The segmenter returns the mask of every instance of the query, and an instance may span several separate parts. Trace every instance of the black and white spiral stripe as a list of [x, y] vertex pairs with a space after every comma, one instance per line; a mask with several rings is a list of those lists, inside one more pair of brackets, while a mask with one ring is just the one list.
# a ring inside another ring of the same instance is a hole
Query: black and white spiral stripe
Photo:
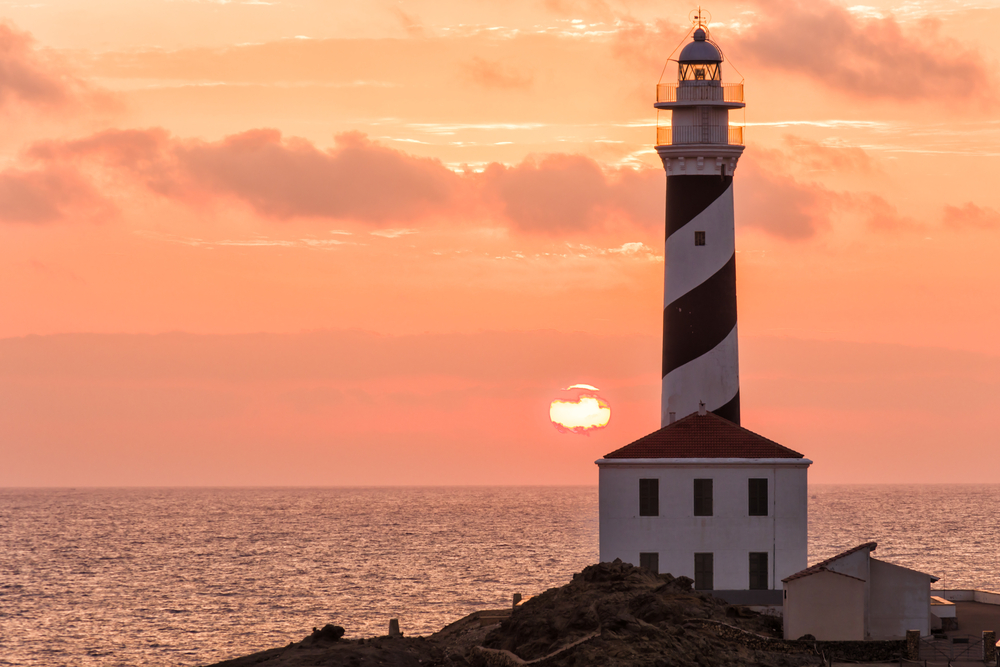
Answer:
[[[672, 411], [678, 420], [698, 410], [700, 402], [704, 401], [707, 410], [740, 424], [734, 218], [732, 177], [716, 175], [668, 175], [667, 194], [661, 424], [668, 425]], [[696, 232], [704, 233], [704, 245], [696, 245]]]

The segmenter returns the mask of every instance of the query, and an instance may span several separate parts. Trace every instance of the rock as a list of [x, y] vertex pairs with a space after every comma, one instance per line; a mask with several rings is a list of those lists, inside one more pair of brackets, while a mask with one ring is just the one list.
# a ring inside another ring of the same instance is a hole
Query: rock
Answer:
[[334, 642], [340, 640], [343, 636], [345, 632], [343, 627], [327, 624], [321, 629], [313, 628], [313, 632], [307, 639], [315, 642], [319, 641], [330, 642]]

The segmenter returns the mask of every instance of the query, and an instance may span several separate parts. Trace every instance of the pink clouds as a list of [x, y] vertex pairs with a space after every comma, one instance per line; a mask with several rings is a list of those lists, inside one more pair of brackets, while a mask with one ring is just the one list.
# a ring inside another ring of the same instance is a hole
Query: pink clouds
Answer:
[[4, 221], [19, 223], [46, 223], [70, 217], [89, 217], [97, 209], [108, 207], [94, 187], [75, 170], [57, 165], [47, 165], [42, 169], [10, 169], [0, 174], [0, 215]]
[[383, 146], [358, 133], [338, 134], [335, 147], [325, 151], [302, 139], [282, 137], [276, 129], [251, 130], [213, 142], [173, 138], [165, 130], [109, 130], [80, 140], [39, 142], [27, 151], [24, 160], [32, 165], [33, 181], [14, 169], [0, 174], [0, 184], [7, 183], [6, 191], [0, 191], [0, 215], [9, 222], [33, 215], [39, 222], [60, 218], [60, 207], [23, 212], [22, 201], [44, 203], [36, 193], [47, 182], [74, 183], [59, 196], [67, 202], [83, 203], [90, 195], [84, 175], [101, 170], [123, 185], [132, 185], [194, 206], [214, 198], [234, 198], [264, 217], [282, 220], [298, 217], [351, 220], [377, 226], [419, 220], [435, 216], [498, 219], [530, 233], [593, 229], [621, 223], [652, 226], [660, 223], [663, 174], [658, 170], [603, 169], [592, 158], [557, 154], [528, 159], [511, 168], [491, 163], [482, 174], [453, 172], [437, 160], [418, 157]]
[[987, 207], [981, 207], [971, 202], [958, 206], [946, 205], [944, 209], [943, 222], [944, 226], [956, 230], [969, 230], [973, 229], [986, 230], [1000, 229], [1000, 212]]
[[315, 216], [361, 220], [376, 223], [413, 220], [452, 204], [456, 194], [458, 176], [442, 166], [438, 160], [414, 157], [371, 142], [359, 133], [338, 134], [336, 149], [322, 152], [307, 141], [293, 138], [284, 141], [277, 130], [252, 130], [215, 143], [187, 142], [176, 148], [175, 153], [180, 169], [203, 189], [234, 196], [248, 203], [257, 211], [271, 217]]
[[811, 238], [830, 227], [832, 208], [839, 200], [838, 194], [816, 183], [801, 183], [782, 170], [780, 153], [772, 152], [742, 160], [738, 169], [734, 191], [737, 209], [736, 220], [739, 226], [752, 227], [783, 239], [797, 241]]
[[591, 229], [604, 226], [617, 217], [637, 225], [651, 227], [662, 224], [664, 176], [659, 169], [629, 170], [602, 170], [594, 160], [578, 155], [553, 154], [536, 159], [530, 158], [513, 167], [491, 164], [483, 174], [485, 189], [499, 200], [505, 215], [520, 229], [530, 231], [560, 232], [578, 229]]
[[52, 111], [70, 108], [82, 102], [93, 102], [99, 99], [107, 103], [106, 95], [97, 95], [91, 90], [91, 86], [75, 75], [65, 59], [51, 51], [39, 48], [30, 34], [19, 30], [9, 23], [0, 22], [0, 107], [8, 108], [21, 106]]
[[982, 55], [973, 48], [940, 34], [940, 22], [933, 19], [920, 20], [914, 29], [905, 31], [902, 24], [894, 18], [861, 19], [842, 6], [826, 0], [781, 2], [758, 0], [761, 17], [751, 30], [727, 36], [728, 50], [739, 52], [756, 63], [767, 67], [806, 75], [850, 95], [865, 98], [918, 99], [922, 98], [943, 100], [979, 98], [989, 94], [991, 77]]
[[896, 207], [883, 197], [869, 192], [838, 191], [829, 189], [820, 182], [803, 180], [801, 175], [814, 176], [816, 172], [875, 173], [879, 168], [867, 152], [857, 147], [833, 147], [787, 135], [784, 142], [788, 150], [757, 149], [742, 160], [736, 187], [738, 225], [755, 228], [774, 236], [793, 241], [807, 240], [831, 229], [835, 218], [841, 216], [855, 218], [870, 230], [883, 232], [910, 231], [922, 229], [915, 221], [900, 214]]
[[[164, 129], [110, 130], [79, 140], [38, 142], [24, 154], [26, 166], [0, 173], [0, 216], [7, 221], [48, 222], [103, 205], [92, 182], [100, 178], [118, 183], [120, 192], [136, 189], [193, 207], [235, 199], [266, 220], [309, 218], [352, 221], [374, 227], [442, 221], [465, 225], [471, 220], [503, 224], [519, 232], [545, 235], [632, 229], [649, 233], [662, 227], [664, 175], [661, 169], [604, 168], [588, 156], [559, 154], [530, 157], [515, 165], [489, 164], [482, 173], [452, 171], [437, 160], [415, 156], [379, 144], [358, 133], [340, 134], [333, 149], [323, 150], [303, 139], [283, 137], [276, 129], [251, 130], [212, 142], [171, 137]], [[804, 183], [792, 176], [788, 165], [828, 164], [844, 170], [872, 167], [868, 155], [859, 149], [830, 149], [813, 142], [798, 142], [790, 152], [757, 150], [742, 161], [737, 191], [740, 223], [788, 240], [807, 239], [830, 227], [834, 212], [864, 216], [875, 229], [901, 228], [901, 219], [883, 198], [866, 193], [838, 193], [816, 183]]]
[[862, 148], [855, 146], [830, 146], [817, 141], [791, 135], [785, 135], [783, 142], [791, 161], [811, 172], [835, 172], [869, 174], [880, 170], [874, 158]]
[[40, 142], [27, 151], [27, 157], [49, 170], [67, 162], [75, 164], [80, 174], [103, 168], [122, 184], [136, 184], [165, 197], [196, 205], [211, 197], [230, 197], [242, 201], [258, 213], [269, 218], [316, 217], [356, 220], [377, 224], [392, 221], [410, 221], [454, 205], [460, 177], [432, 159], [414, 157], [368, 141], [363, 135], [352, 133], [339, 134], [335, 148], [324, 152], [303, 139], [284, 139], [277, 130], [253, 130], [224, 138], [217, 142], [176, 139], [160, 128], [145, 130], [109, 130], [81, 140]]
[[472, 58], [466, 66], [466, 74], [471, 81], [487, 88], [512, 89], [527, 89], [531, 87], [534, 77], [529, 73], [517, 70], [503, 63], [492, 61], [477, 56]]
[[29, 34], [19, 31], [9, 24], [3, 22], [0, 26], [0, 103], [7, 103], [13, 100], [50, 107], [58, 106], [67, 102], [71, 95], [72, 83], [65, 74], [60, 73], [49, 55], [36, 49], [34, 41]]

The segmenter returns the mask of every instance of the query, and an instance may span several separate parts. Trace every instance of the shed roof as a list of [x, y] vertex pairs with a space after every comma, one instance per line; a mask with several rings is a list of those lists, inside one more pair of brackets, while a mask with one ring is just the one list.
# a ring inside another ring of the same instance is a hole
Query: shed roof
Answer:
[[783, 583], [796, 579], [812, 575], [822, 571], [830, 571], [827, 566], [840, 559], [864, 549], [874, 550], [878, 547], [876, 542], [868, 542], [847, 550], [823, 561], [817, 563], [807, 568], [782, 579]]
[[605, 459], [658, 458], [804, 458], [803, 455], [710, 412], [700, 415], [696, 412], [605, 455]]

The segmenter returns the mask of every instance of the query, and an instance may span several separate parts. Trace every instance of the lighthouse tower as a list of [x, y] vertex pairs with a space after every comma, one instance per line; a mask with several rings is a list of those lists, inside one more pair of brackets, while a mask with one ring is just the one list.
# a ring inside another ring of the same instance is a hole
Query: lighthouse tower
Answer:
[[699, 13], [692, 41], [678, 55], [678, 82], [658, 84], [655, 107], [670, 114], [670, 124], [657, 126], [657, 150], [667, 174], [665, 273], [663, 328], [661, 427], [698, 411], [700, 406], [739, 425], [740, 419], [733, 187], [733, 176], [743, 149], [742, 127], [730, 127], [729, 110], [744, 108], [742, 83], [723, 84], [721, 74], [722, 53], [709, 37]]

